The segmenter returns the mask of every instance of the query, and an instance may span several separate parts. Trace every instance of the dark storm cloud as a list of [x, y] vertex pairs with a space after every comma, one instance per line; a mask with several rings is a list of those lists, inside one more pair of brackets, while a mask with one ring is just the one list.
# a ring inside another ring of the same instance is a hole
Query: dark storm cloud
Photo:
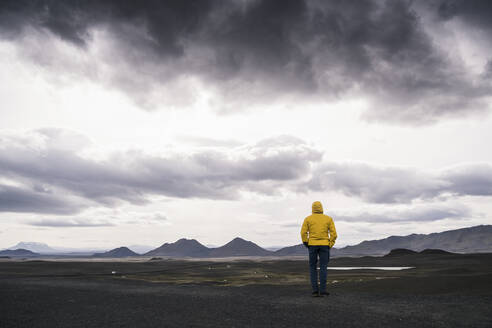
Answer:
[[492, 59], [488, 61], [483, 73], [483, 77], [486, 79], [492, 80]]
[[[182, 198], [237, 199], [242, 191], [248, 191], [269, 195], [278, 193], [296, 181], [309, 175], [311, 164], [321, 160], [321, 153], [297, 138], [284, 136], [264, 140], [256, 144], [236, 148], [231, 152], [205, 151], [187, 154], [183, 153], [155, 156], [135, 151], [113, 154], [107, 159], [99, 161], [83, 157], [79, 153], [79, 149], [71, 150], [66, 140], [71, 140], [79, 145], [83, 144], [78, 134], [71, 138], [69, 133], [58, 130], [43, 129], [32, 134], [30, 138], [0, 138], [0, 178], [9, 179], [25, 185], [25, 189], [3, 186], [1, 192], [0, 210], [48, 213], [69, 213], [78, 211], [80, 207], [99, 206], [116, 206], [122, 201], [138, 204], [147, 204], [149, 195], [160, 195]], [[67, 194], [79, 199], [79, 203], [64, 202]]]
[[1, 27], [12, 36], [17, 36], [27, 27], [44, 28], [63, 39], [80, 46], [85, 46], [90, 39], [90, 28], [100, 25], [114, 25], [115, 31], [122, 32], [120, 24], [144, 24], [152, 40], [146, 40], [154, 43], [154, 49], [160, 53], [178, 56], [182, 54], [181, 37], [187, 34], [195, 32], [200, 26], [201, 20], [208, 16], [212, 2], [208, 0], [190, 1], [171, 0], [167, 1], [120, 1], [90, 0], [84, 1], [72, 0], [64, 1], [42, 0], [7, 0], [0, 3]]
[[442, 173], [442, 179], [448, 181], [450, 185], [446, 189], [450, 192], [459, 195], [490, 196], [492, 195], [492, 165], [488, 164], [475, 164], [473, 165], [466, 165], [460, 166], [447, 170]]
[[0, 185], [0, 212], [30, 212], [56, 214], [63, 214], [63, 215], [76, 213], [82, 210], [87, 204], [80, 200], [77, 201], [72, 199], [64, 194], [53, 194], [49, 192], [6, 185]]
[[471, 25], [475, 26], [481, 29], [485, 29], [492, 30], [492, 2], [484, 0], [444, 0], [439, 2], [438, 3], [437, 12], [439, 17], [444, 20], [449, 20], [455, 18], [460, 19]]
[[471, 195], [472, 196], [492, 196], [492, 164], [465, 164], [445, 169], [435, 172], [427, 172], [410, 168], [388, 167], [380, 167], [362, 163], [323, 163], [313, 173], [313, 178], [305, 185], [309, 190], [320, 191], [334, 191], [341, 192], [346, 195], [359, 197], [368, 202], [375, 203], [408, 203], [418, 199], [430, 199], [438, 197]]
[[[220, 1], [216, 0], [186, 1], [3, 1], [0, 7], [0, 24], [4, 36], [15, 42], [34, 29], [47, 31], [83, 50], [92, 42], [95, 30], [103, 30], [110, 34], [110, 52], [98, 60], [105, 61], [109, 76], [102, 81], [124, 91], [145, 107], [155, 107], [163, 104], [182, 104], [193, 100], [193, 87], [180, 80], [194, 75], [219, 95], [221, 110], [237, 110], [252, 103], [274, 102], [285, 97], [296, 97], [329, 100], [362, 95], [372, 101], [364, 117], [370, 120], [380, 120], [416, 124], [433, 122], [444, 117], [455, 117], [489, 109], [487, 99], [492, 93], [490, 80], [471, 74], [445, 49], [439, 48], [439, 40], [433, 40], [428, 34], [414, 4], [420, 2], [371, 0], [347, 1], [287, 0], [283, 1], [255, 0]], [[486, 22], [486, 9], [461, 1], [457, 5], [427, 6], [425, 10], [434, 10], [439, 17], [449, 19], [460, 13], [472, 22]], [[54, 67], [58, 59], [31, 53], [30, 58], [43, 57], [43, 64], [52, 59]], [[164, 94], [173, 87], [173, 94]]]

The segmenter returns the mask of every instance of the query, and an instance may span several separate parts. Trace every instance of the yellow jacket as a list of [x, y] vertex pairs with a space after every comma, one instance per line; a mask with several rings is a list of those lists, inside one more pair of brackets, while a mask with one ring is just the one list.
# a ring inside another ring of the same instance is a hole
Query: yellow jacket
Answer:
[[301, 230], [301, 234], [302, 242], [308, 242], [308, 245], [325, 245], [330, 246], [330, 248], [334, 246], [337, 235], [333, 219], [329, 216], [323, 214], [323, 209], [322, 205], [318, 200], [312, 204], [312, 212], [313, 214], [305, 218]]

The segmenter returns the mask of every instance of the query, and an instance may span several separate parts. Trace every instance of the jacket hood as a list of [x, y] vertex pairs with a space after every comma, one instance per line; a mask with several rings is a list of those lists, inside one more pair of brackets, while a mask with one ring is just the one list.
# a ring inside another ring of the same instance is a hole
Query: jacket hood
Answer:
[[315, 201], [312, 205], [312, 211], [313, 215], [315, 213], [322, 214], [323, 212], [323, 208], [321, 202], [317, 201]]

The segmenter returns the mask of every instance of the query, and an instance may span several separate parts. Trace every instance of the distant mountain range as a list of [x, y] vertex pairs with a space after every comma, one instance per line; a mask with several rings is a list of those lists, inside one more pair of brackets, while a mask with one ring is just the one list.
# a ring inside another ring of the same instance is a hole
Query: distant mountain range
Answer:
[[[438, 233], [424, 234], [413, 234], [405, 236], [392, 236], [382, 239], [376, 240], [364, 241], [356, 245], [339, 248], [333, 248], [331, 252], [331, 256], [339, 257], [342, 256], [379, 256], [387, 254], [394, 249], [406, 249], [418, 252], [427, 249], [436, 249], [458, 253], [469, 253], [492, 252], [492, 225], [482, 225], [472, 227], [446, 231]], [[293, 246], [284, 248], [278, 251], [279, 255], [288, 256], [305, 255], [306, 251], [303, 244]]]
[[253, 242], [244, 240], [244, 239], [237, 237], [226, 244], [222, 246], [214, 248], [209, 248], [203, 245], [194, 239], [181, 239], [173, 243], [166, 243], [159, 247], [143, 255], [150, 256], [186, 257], [222, 257], [245, 256], [265, 256], [275, 253], [262, 248]]
[[[396, 249], [407, 249], [411, 251], [420, 252], [424, 250], [433, 249], [457, 253], [467, 253], [492, 252], [492, 225], [482, 225], [472, 227], [446, 231], [438, 233], [424, 234], [413, 234], [406, 236], [392, 236], [384, 239], [365, 241], [353, 246], [332, 249], [331, 255], [335, 257], [346, 256], [363, 256], [367, 255], [378, 256], [385, 255]], [[145, 254], [149, 256], [194, 257], [219, 257], [242, 256], [307, 256], [307, 249], [301, 244], [282, 248], [276, 251], [269, 251], [249, 241], [240, 238], [236, 238], [222, 247], [208, 248], [195, 240], [181, 239], [175, 243], [167, 243], [156, 249]]]
[[15, 245], [11, 247], [8, 248], [8, 250], [12, 250], [23, 249], [32, 251], [32, 252], [49, 254], [50, 253], [55, 253], [58, 251], [44, 243], [34, 242], [20, 242]]
[[450, 252], [461, 253], [469, 253], [492, 252], [492, 225], [482, 225], [472, 227], [446, 231], [438, 233], [424, 234], [413, 234], [406, 236], [392, 236], [382, 239], [377, 240], [365, 241], [353, 246], [349, 246], [336, 250], [336, 256], [353, 256], [376, 255], [384, 255], [393, 249], [400, 248], [404, 248], [419, 252], [425, 249], [438, 249]]
[[13, 250], [7, 249], [8, 250], [4, 250], [0, 251], [0, 256], [17, 257], [33, 257], [38, 256], [41, 254], [33, 252], [29, 250], [23, 249], [17, 249]]
[[[331, 256], [335, 257], [346, 256], [379, 256], [388, 254], [391, 250], [400, 249], [418, 252], [428, 249], [460, 253], [492, 252], [492, 225], [481, 225], [472, 227], [446, 231], [438, 233], [424, 234], [413, 234], [406, 236], [391, 236], [383, 239], [364, 241], [356, 245], [331, 249]], [[267, 250], [250, 241], [237, 237], [221, 247], [207, 247], [195, 240], [182, 238], [173, 243], [166, 243], [141, 255], [148, 256], [181, 257], [195, 257], [199, 258], [249, 256], [307, 256], [307, 251], [303, 244], [286, 247], [273, 251]], [[127, 257], [140, 255], [126, 247], [121, 247], [108, 251], [94, 254], [95, 257]], [[47, 250], [54, 249], [45, 244], [35, 243], [20, 243], [15, 246], [30, 246], [29, 251], [26, 247], [16, 250], [21, 252], [33, 251], [34, 245], [41, 253], [50, 254]], [[38, 252], [24, 253], [27, 255], [15, 255], [4, 253], [12, 250], [3, 250], [0, 254], [6, 256], [36, 256]]]
[[[97, 248], [99, 249], [91, 248], [93, 249], [85, 248], [55, 247], [50, 246], [44, 243], [36, 242], [20, 242], [15, 245], [6, 249], [9, 250], [23, 249], [44, 255], [69, 255], [78, 256], [91, 255], [95, 253], [104, 253], [108, 249]], [[142, 245], [131, 245], [127, 247], [133, 251], [137, 253], [144, 253], [154, 248], [154, 247]]]

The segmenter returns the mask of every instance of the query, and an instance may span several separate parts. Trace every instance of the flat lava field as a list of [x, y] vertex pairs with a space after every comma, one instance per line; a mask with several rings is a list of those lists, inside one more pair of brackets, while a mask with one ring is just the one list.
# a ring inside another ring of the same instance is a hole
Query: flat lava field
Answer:
[[190, 260], [136, 258], [95, 260], [89, 259], [0, 259], [0, 327], [269, 327], [492, 327], [492, 254], [441, 254], [437, 253], [379, 257], [337, 258], [330, 260], [329, 267], [361, 267], [411, 266], [415, 268], [398, 271], [368, 270], [328, 270], [328, 297], [311, 298], [307, 259], [265, 258], [208, 259]]

